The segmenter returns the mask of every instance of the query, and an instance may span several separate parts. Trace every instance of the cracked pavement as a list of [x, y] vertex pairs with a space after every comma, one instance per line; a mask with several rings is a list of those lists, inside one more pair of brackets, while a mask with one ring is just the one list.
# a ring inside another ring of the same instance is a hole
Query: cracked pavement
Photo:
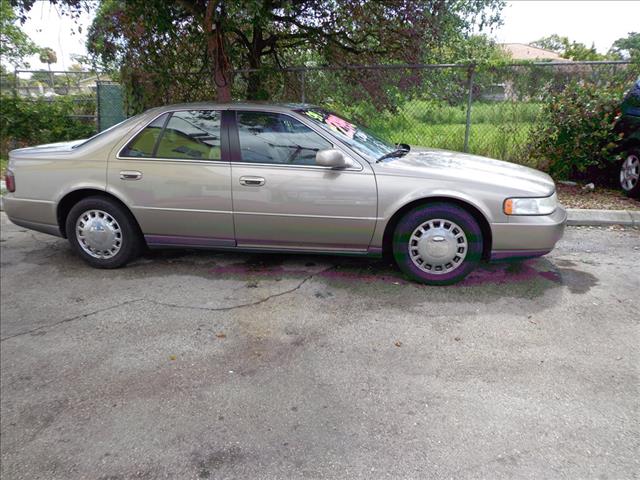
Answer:
[[640, 231], [633, 229], [569, 228], [555, 252], [539, 260], [485, 266], [456, 287], [426, 287], [407, 282], [395, 268], [380, 260], [326, 256], [227, 253], [177, 250], [151, 252], [123, 270], [91, 270], [72, 254], [65, 240], [27, 231], [8, 222], [1, 214], [0, 415], [1, 478], [5, 479], [378, 478], [636, 478], [640, 467], [639, 352]]

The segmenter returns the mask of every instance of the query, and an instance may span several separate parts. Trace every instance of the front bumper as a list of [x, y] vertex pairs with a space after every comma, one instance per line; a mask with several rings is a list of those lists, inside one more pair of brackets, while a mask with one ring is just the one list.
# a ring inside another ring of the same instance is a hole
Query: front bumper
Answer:
[[491, 260], [537, 257], [550, 252], [563, 235], [567, 218], [567, 211], [560, 205], [551, 215], [531, 216], [509, 216], [509, 223], [495, 223], [491, 225], [493, 238], [491, 256]]

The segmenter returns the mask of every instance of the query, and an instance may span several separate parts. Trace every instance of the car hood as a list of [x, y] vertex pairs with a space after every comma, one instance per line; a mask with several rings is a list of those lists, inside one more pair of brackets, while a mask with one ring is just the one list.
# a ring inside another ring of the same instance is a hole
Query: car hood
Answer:
[[45, 154], [58, 153], [62, 153], [72, 151], [73, 147], [86, 141], [86, 139], [81, 139], [79, 140], [69, 141], [46, 144], [30, 147], [17, 149], [10, 152], [11, 157], [30, 157], [41, 153]]
[[551, 177], [545, 173], [528, 167], [480, 156], [444, 150], [418, 147], [412, 147], [411, 151], [402, 157], [388, 159], [381, 163], [373, 165], [377, 173], [394, 175], [417, 176], [433, 179], [454, 181], [458, 184], [485, 184], [511, 191], [520, 191], [535, 196], [544, 196], [551, 195], [555, 189], [555, 185]]

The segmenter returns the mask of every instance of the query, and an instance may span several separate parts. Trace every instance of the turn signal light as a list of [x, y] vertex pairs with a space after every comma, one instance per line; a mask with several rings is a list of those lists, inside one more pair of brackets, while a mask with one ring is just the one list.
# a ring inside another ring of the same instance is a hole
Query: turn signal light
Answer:
[[512, 215], [513, 213], [513, 200], [511, 199], [507, 199], [504, 203], [504, 213], [508, 215]]

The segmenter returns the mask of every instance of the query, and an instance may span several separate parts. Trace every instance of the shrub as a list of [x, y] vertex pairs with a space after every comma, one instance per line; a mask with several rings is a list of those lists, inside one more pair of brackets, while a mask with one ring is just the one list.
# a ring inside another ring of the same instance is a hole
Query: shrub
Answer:
[[586, 82], [574, 82], [569, 84], [561, 91], [547, 91], [544, 96], [544, 102], [538, 119], [531, 131], [528, 149], [530, 157], [538, 162], [539, 168], [545, 169], [555, 178], [560, 179], [576, 176], [583, 176], [587, 171], [592, 175], [600, 173], [618, 159], [613, 150], [618, 139], [613, 130], [613, 122], [623, 94], [625, 85], [596, 86]]
[[94, 124], [71, 116], [80, 110], [86, 111], [92, 101], [87, 99], [87, 105], [83, 105], [70, 97], [59, 97], [52, 99], [26, 99], [10, 95], [3, 95], [0, 99], [0, 157], [6, 157], [8, 150], [25, 146], [85, 138], [94, 134], [96, 129]]

